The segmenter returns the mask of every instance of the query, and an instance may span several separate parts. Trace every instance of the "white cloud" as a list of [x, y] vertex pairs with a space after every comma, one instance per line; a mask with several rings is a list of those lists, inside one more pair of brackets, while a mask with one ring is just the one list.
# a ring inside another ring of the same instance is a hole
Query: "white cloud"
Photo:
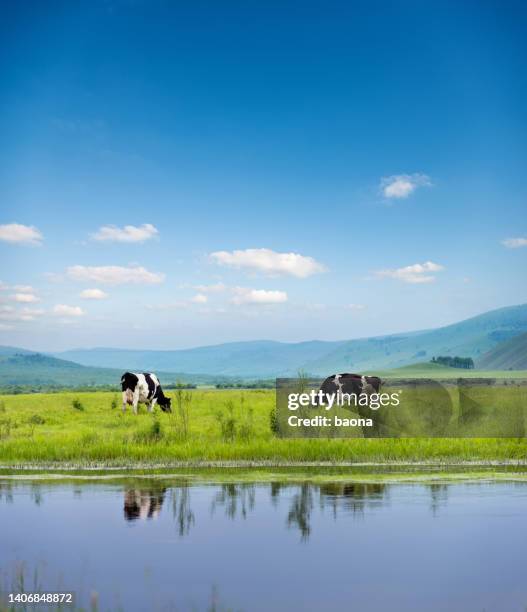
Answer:
[[18, 292], [27, 293], [35, 293], [36, 290], [31, 286], [29, 285], [14, 285], [13, 289]]
[[264, 248], [257, 249], [235, 250], [230, 252], [226, 251], [218, 251], [210, 254], [210, 257], [216, 264], [233, 267], [239, 269], [246, 269], [261, 272], [270, 276], [281, 275], [289, 275], [301, 278], [305, 278], [317, 273], [323, 272], [327, 269], [323, 265], [311, 257], [302, 255], [295, 253], [280, 253]]
[[376, 273], [378, 277], [385, 277], [397, 279], [407, 283], [416, 284], [429, 283], [434, 281], [436, 277], [432, 273], [441, 271], [445, 268], [443, 266], [432, 262], [426, 262], [422, 264], [416, 264], [396, 269], [389, 269], [381, 270]]
[[53, 313], [60, 316], [69, 317], [76, 317], [83, 316], [85, 313], [80, 306], [73, 306], [62, 304], [56, 304], [53, 309]]
[[0, 225], [0, 240], [3, 241], [15, 244], [22, 244], [34, 246], [40, 246], [43, 239], [41, 232], [33, 226], [28, 226], [16, 223]]
[[158, 231], [153, 224], [144, 224], [137, 227], [132, 225], [128, 225], [121, 228], [112, 225], [102, 226], [96, 233], [91, 236], [95, 241], [105, 241], [131, 243], [143, 242], [156, 236]]
[[93, 300], [99, 300], [106, 299], [109, 295], [100, 289], [96, 288], [91, 288], [93, 289], [88, 289], [84, 290], [80, 293], [80, 297], [84, 299]]
[[37, 309], [25, 307], [20, 310], [16, 310], [11, 306], [0, 306], [0, 319], [4, 320], [15, 321], [32, 321], [37, 317], [43, 315], [45, 311], [41, 309]]
[[363, 304], [351, 303], [347, 305], [346, 308], [352, 311], [361, 311], [366, 309], [366, 306]]
[[288, 298], [286, 292], [274, 290], [262, 290], [240, 287], [236, 287], [233, 289], [234, 295], [231, 300], [231, 303], [238, 305], [247, 304], [273, 304], [286, 302]]
[[226, 290], [226, 285], [220, 282], [208, 285], [196, 285], [192, 287], [201, 293], [217, 293], [222, 292]]
[[384, 197], [390, 199], [403, 199], [409, 196], [419, 187], [432, 185], [430, 178], [426, 175], [417, 173], [410, 175], [406, 174], [400, 175], [394, 175], [387, 177], [381, 178], [381, 191]]
[[189, 300], [193, 303], [202, 304], [203, 304], [208, 302], [208, 298], [205, 294], [199, 293]]
[[66, 271], [67, 276], [73, 280], [85, 282], [93, 282], [113, 285], [128, 284], [158, 284], [164, 282], [165, 276], [163, 273], [150, 272], [146, 268], [139, 266], [134, 267], [110, 266], [85, 266], [78, 265], [68, 267]]
[[16, 293], [9, 296], [11, 300], [21, 303], [35, 303], [41, 301], [38, 297], [32, 293]]
[[45, 311], [42, 309], [38, 309], [34, 308], [24, 307], [20, 312], [22, 320], [32, 320], [37, 317], [41, 316], [45, 314]]
[[13, 329], [13, 327], [12, 325], [4, 324], [0, 324], [0, 331], [7, 331]]
[[506, 247], [512, 249], [527, 247], [527, 238], [523, 237], [518, 237], [516, 238], [509, 238], [502, 241], [502, 244]]

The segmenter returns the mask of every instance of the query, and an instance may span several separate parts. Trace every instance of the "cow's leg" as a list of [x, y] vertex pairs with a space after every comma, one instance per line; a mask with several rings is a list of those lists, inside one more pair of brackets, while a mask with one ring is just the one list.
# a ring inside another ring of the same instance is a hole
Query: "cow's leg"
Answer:
[[149, 406], [149, 412], [154, 412], [154, 410], [157, 400], [157, 398], [153, 398], [150, 403]]
[[123, 414], [126, 410], [127, 398], [127, 392], [125, 391], [123, 391], [122, 396], [122, 408]]
[[138, 410], [139, 396], [139, 391], [140, 390], [136, 389], [133, 394], [133, 410], [135, 415], [137, 415]]

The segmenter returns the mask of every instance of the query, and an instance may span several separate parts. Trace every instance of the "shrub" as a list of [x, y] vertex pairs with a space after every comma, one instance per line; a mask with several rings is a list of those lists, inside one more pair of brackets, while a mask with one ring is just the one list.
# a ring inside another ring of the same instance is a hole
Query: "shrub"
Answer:
[[236, 434], [236, 419], [234, 416], [234, 404], [231, 399], [226, 403], [227, 412], [227, 416], [221, 411], [217, 411], [216, 418], [220, 426], [221, 436], [224, 441], [229, 442], [233, 442], [235, 438]]
[[154, 443], [160, 441], [164, 436], [163, 429], [160, 420], [156, 417], [154, 417], [151, 423], [147, 427], [140, 430], [134, 433], [133, 437], [133, 441], [137, 443], [147, 443], [145, 444]]
[[173, 421], [175, 425], [176, 431], [179, 437], [185, 440], [188, 438], [189, 431], [190, 411], [190, 407], [192, 400], [192, 392], [184, 390], [188, 387], [185, 384], [178, 382], [176, 386], [175, 408], [175, 412], [173, 417]]
[[28, 419], [28, 423], [31, 424], [36, 425], [40, 425], [45, 423], [45, 419], [41, 416], [37, 414], [32, 414]]
[[161, 423], [158, 419], [153, 419], [155, 420], [151, 423], [149, 431], [149, 435], [150, 439], [155, 440], [159, 440], [163, 435]]
[[72, 400], [71, 405], [73, 409], [80, 411], [84, 411], [85, 408], [79, 399], [76, 398]]
[[238, 433], [240, 438], [245, 441], [249, 441], [254, 434], [253, 413], [253, 409], [251, 408], [244, 414], [244, 418], [241, 424], [240, 424]]
[[5, 418], [2, 420], [0, 420], [0, 440], [3, 439], [9, 438], [13, 424], [10, 418]]
[[279, 432], [278, 418], [277, 417], [276, 407], [273, 407], [270, 412], [269, 415], [270, 429], [273, 434], [278, 434]]
[[118, 401], [117, 396], [115, 396], [112, 398], [111, 405], [111, 409], [113, 410], [117, 408], [118, 406]]

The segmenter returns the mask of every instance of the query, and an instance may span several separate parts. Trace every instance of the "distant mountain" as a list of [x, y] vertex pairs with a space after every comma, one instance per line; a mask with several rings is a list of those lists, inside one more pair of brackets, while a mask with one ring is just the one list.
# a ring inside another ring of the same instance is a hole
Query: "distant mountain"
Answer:
[[[118, 389], [123, 369], [115, 369], [99, 367], [85, 366], [74, 362], [13, 347], [2, 346], [0, 350], [0, 387], [73, 387], [114, 385]], [[173, 384], [180, 380], [187, 382], [203, 384], [211, 384], [217, 382], [225, 382], [222, 378], [204, 375], [192, 375], [161, 372], [157, 371], [163, 384], [168, 385]]]
[[350, 369], [365, 370], [395, 368], [411, 364], [417, 361], [427, 361], [437, 355], [471, 357], [475, 360], [500, 343], [527, 331], [527, 304], [494, 310], [448, 326], [407, 335], [397, 335], [349, 341], [340, 346], [322, 360], [303, 365], [308, 372], [319, 372], [321, 367], [325, 372]]
[[103, 348], [72, 350], [54, 354], [57, 356], [90, 366], [118, 367], [135, 371], [144, 369], [156, 371], [162, 370], [233, 376], [260, 377], [272, 377], [282, 374], [295, 374], [304, 362], [321, 359], [329, 352], [339, 347], [344, 342], [331, 342], [315, 341], [296, 343], [285, 343], [270, 341], [249, 341], [200, 347], [191, 349], [167, 351], [143, 350], [130, 350]]
[[409, 333], [336, 342], [313, 341], [297, 343], [285, 343], [269, 341], [255, 341], [231, 343], [180, 350], [130, 350], [102, 348], [71, 350], [53, 355], [88, 366], [108, 367], [120, 369], [189, 372], [201, 374], [265, 378], [294, 375], [301, 369], [313, 375], [326, 375], [333, 372], [354, 370], [359, 371], [396, 368], [417, 362], [428, 361], [434, 356], [441, 355], [472, 357], [475, 361], [500, 343], [527, 331], [527, 304], [490, 311], [455, 324], [436, 329]]
[[520, 370], [527, 369], [527, 333], [523, 333], [507, 341], [500, 343], [488, 352], [483, 355], [476, 363], [476, 367], [489, 370]]
[[16, 347], [6, 346], [0, 346], [0, 358], [6, 356], [12, 356], [16, 354], [30, 354], [35, 352], [24, 349]]

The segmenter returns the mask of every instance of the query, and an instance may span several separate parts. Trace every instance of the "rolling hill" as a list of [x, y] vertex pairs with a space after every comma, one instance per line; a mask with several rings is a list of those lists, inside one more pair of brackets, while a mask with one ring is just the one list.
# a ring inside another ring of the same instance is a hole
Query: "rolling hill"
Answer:
[[139, 370], [190, 372], [197, 374], [266, 378], [295, 375], [300, 368], [314, 375], [326, 375], [331, 372], [351, 370], [362, 371], [380, 369], [385, 370], [430, 360], [432, 356], [445, 355], [471, 357], [476, 361], [486, 353], [501, 343], [527, 332], [527, 304], [490, 311], [445, 327], [411, 333], [333, 342], [314, 341], [297, 343], [285, 343], [270, 341], [255, 341], [231, 343], [180, 350], [131, 350], [103, 348], [73, 350], [52, 354], [56, 357], [73, 361], [86, 366]]
[[304, 367], [308, 371], [318, 371], [322, 364], [325, 371], [335, 371], [343, 368], [360, 370], [389, 369], [409, 365], [418, 361], [428, 361], [434, 356], [443, 355], [471, 357], [476, 361], [479, 357], [500, 343], [527, 331], [527, 305], [521, 305], [491, 311], [451, 325], [436, 329], [419, 332], [409, 335], [397, 335], [349, 341], [338, 347], [331, 353], [326, 355], [322, 363], [306, 363]]
[[[61, 359], [12, 347], [0, 347], [0, 387], [79, 387], [92, 386], [97, 387], [111, 385], [118, 388], [123, 369], [116, 369], [81, 365], [68, 360]], [[181, 380], [198, 384], [212, 384], [216, 382], [231, 382], [231, 380], [207, 375], [194, 375], [162, 372], [158, 372], [159, 377], [166, 386]]]
[[481, 357], [476, 363], [476, 367], [487, 370], [512, 370], [527, 369], [527, 333], [523, 333], [505, 342], [499, 344]]
[[200, 347], [191, 349], [167, 351], [143, 350], [130, 350], [103, 348], [72, 350], [54, 354], [54, 356], [92, 366], [119, 367], [132, 370], [163, 370], [214, 374], [230, 376], [263, 377], [273, 377], [277, 375], [295, 374], [304, 363], [321, 360], [327, 354], [345, 342], [328, 342], [318, 341], [295, 343], [285, 343], [270, 341], [249, 341]]
[[104, 368], [88, 367], [69, 361], [48, 356], [37, 353], [33, 353], [12, 347], [0, 347], [0, 386], [24, 386], [28, 385], [39, 386], [82, 386], [103, 385], [115, 383], [120, 380], [121, 371]]

